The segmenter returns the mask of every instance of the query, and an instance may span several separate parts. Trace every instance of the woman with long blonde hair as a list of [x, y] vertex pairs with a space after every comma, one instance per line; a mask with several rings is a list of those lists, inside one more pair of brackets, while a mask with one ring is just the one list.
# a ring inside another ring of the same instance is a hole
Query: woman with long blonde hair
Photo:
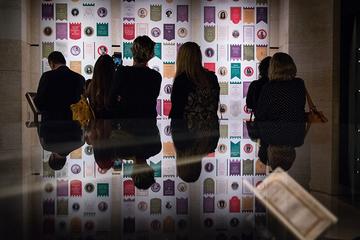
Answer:
[[207, 70], [202, 66], [202, 54], [199, 45], [193, 42], [185, 42], [180, 48], [178, 52], [176, 66], [176, 72], [171, 95], [172, 108], [170, 112], [170, 118], [183, 118], [192, 119], [194, 124], [197, 120], [205, 120], [205, 121], [211, 117], [217, 117], [217, 112], [219, 100], [219, 95], [220, 89], [216, 75], [214, 73]]

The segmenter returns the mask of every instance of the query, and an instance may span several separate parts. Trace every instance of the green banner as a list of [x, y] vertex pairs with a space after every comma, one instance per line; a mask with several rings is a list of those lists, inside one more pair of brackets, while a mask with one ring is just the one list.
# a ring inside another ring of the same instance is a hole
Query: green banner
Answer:
[[240, 141], [237, 143], [235, 143], [231, 141], [231, 157], [240, 157]]
[[204, 39], [208, 42], [213, 42], [215, 39], [215, 26], [204, 26]]
[[150, 20], [155, 21], [161, 21], [162, 11], [162, 6], [160, 5], [150, 5]]
[[132, 56], [132, 52], [131, 47], [132, 49], [133, 43], [131, 42], [124, 42], [123, 45], [123, 50], [124, 58], [126, 59], [130, 59], [134, 56]]
[[109, 36], [108, 23], [97, 23], [97, 36]]
[[153, 163], [151, 160], [150, 162], [150, 166], [153, 168], [154, 172], [154, 177], [161, 177], [161, 161], [157, 162], [159, 163]]
[[59, 21], [66, 20], [67, 20], [67, 4], [59, 3], [60, 4], [56, 4], [56, 20], [61, 20]]
[[154, 49], [154, 55], [160, 59], [162, 59], [162, 48], [161, 43], [156, 43]]
[[254, 46], [252, 45], [244, 45], [244, 60], [245, 60], [249, 61], [254, 60]]
[[48, 58], [49, 54], [54, 51], [54, 42], [43, 42], [42, 45], [42, 58]]
[[231, 79], [235, 78], [236, 76], [239, 79], [241, 79], [241, 64], [239, 63], [231, 63]]

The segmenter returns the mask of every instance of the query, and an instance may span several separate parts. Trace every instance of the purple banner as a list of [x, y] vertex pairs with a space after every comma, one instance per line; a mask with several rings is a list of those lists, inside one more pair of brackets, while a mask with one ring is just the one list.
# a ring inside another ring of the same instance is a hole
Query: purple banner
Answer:
[[257, 7], [256, 10], [256, 23], [258, 23], [262, 21], [265, 23], [267, 23], [268, 16], [267, 7]]
[[176, 198], [176, 212], [178, 215], [183, 214], [187, 214], [188, 212], [188, 199], [186, 198]]
[[188, 5], [177, 5], [177, 22], [188, 22]]
[[67, 34], [68, 36], [67, 31], [67, 23], [56, 23], [56, 39], [61, 39], [59, 40], [68, 39]]
[[163, 195], [166, 196], [171, 196], [175, 195], [175, 185], [174, 181], [173, 181], [169, 179], [164, 181]]
[[236, 161], [230, 161], [230, 176], [236, 176], [241, 175], [241, 166], [240, 161], [234, 160]]
[[55, 203], [53, 199], [47, 199], [43, 201], [43, 215], [54, 215], [55, 213]]
[[170, 41], [175, 39], [175, 24], [164, 24], [164, 39]]
[[211, 6], [208, 6], [204, 7], [204, 23], [215, 23], [215, 7]]
[[51, 3], [46, 3], [42, 4], [42, 19], [45, 20], [53, 20], [54, 18], [54, 5]]
[[235, 44], [231, 44], [230, 47], [230, 56], [231, 60], [240, 60], [241, 58], [241, 45]]
[[57, 196], [60, 197], [64, 197], [69, 195], [68, 192], [69, 192], [68, 187], [68, 181], [66, 180], [57, 180]]
[[214, 211], [214, 204], [215, 200], [214, 197], [204, 197], [203, 200], [203, 212], [206, 213], [213, 213]]
[[243, 82], [243, 98], [247, 97], [248, 90], [251, 83], [252, 82]]

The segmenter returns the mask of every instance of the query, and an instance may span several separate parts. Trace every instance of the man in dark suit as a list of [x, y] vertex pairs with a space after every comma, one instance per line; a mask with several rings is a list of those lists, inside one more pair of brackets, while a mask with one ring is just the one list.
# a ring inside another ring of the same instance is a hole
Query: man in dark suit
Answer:
[[54, 51], [48, 56], [48, 60], [51, 70], [42, 74], [38, 87], [37, 94], [34, 100], [35, 103], [42, 115], [42, 121], [51, 120], [72, 120], [72, 115], [70, 105], [79, 101], [80, 97], [84, 90], [85, 79], [79, 74], [69, 69], [66, 65], [66, 60], [61, 52]]

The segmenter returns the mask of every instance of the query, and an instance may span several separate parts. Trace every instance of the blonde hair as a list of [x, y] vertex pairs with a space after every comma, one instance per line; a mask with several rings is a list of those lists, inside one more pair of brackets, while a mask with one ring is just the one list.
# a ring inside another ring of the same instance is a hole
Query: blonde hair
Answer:
[[199, 45], [194, 42], [185, 42], [179, 49], [177, 56], [176, 68], [176, 72], [175, 77], [177, 77], [182, 74], [185, 73], [187, 77], [197, 85], [202, 84], [206, 86], [208, 84], [206, 71], [202, 65], [202, 54]]
[[272, 80], [290, 80], [294, 78], [296, 76], [297, 70], [296, 66], [293, 60], [290, 55], [287, 54], [282, 52], [280, 52], [274, 54], [270, 61], [269, 72], [269, 79]]

